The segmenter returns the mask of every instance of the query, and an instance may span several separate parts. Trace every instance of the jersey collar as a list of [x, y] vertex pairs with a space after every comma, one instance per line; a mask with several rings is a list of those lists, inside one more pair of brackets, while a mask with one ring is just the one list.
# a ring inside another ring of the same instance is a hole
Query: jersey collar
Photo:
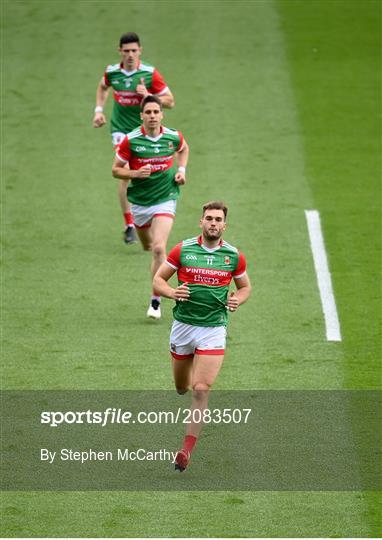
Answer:
[[219, 245], [214, 248], [209, 248], [203, 244], [202, 239], [202, 235], [199, 235], [198, 239], [198, 244], [204, 249], [209, 252], [213, 252], [216, 251], [221, 248], [221, 247], [223, 243], [222, 237], [219, 241]]
[[148, 135], [143, 125], [141, 125], [141, 131], [144, 136], [148, 139], [155, 142], [159, 140], [163, 135], [164, 130], [162, 124], [160, 127], [160, 134], [156, 137], [152, 137]]
[[123, 66], [123, 62], [120, 63], [120, 68], [123, 73], [128, 76], [132, 76], [133, 74], [137, 73], [140, 67], [141, 63], [140, 60], [137, 67], [137, 68], [131, 71], [129, 71], [125, 70]]

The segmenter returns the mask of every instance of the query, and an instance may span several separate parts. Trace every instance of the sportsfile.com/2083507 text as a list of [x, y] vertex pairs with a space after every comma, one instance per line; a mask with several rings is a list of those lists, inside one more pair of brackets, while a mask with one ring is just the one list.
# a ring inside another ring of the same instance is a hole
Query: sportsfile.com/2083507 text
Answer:
[[124, 410], [120, 408], [108, 408], [102, 411], [94, 411], [89, 409], [85, 411], [45, 411], [41, 412], [40, 420], [41, 424], [45, 424], [51, 427], [57, 427], [62, 424], [66, 425], [75, 424], [94, 424], [102, 427], [113, 424], [175, 424], [179, 423], [184, 424], [196, 423], [215, 424], [247, 424], [252, 411], [252, 408], [226, 408], [200, 409], [180, 408], [180, 407], [173, 411], [134, 411]]

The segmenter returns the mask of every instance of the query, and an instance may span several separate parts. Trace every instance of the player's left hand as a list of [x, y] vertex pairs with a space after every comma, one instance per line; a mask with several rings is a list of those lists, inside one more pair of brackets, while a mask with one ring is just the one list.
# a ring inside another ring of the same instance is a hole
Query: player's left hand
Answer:
[[136, 93], [143, 97], [144, 98], [148, 96], [149, 94], [149, 93], [145, 85], [145, 81], [143, 77], [140, 80], [140, 85], [139, 83], [136, 87]]
[[185, 174], [181, 172], [177, 172], [175, 176], [175, 182], [180, 185], [184, 185], [186, 181]]
[[237, 310], [239, 306], [239, 300], [234, 291], [231, 291], [227, 300], [227, 304], [226, 305], [227, 309], [231, 312], [233, 312]]

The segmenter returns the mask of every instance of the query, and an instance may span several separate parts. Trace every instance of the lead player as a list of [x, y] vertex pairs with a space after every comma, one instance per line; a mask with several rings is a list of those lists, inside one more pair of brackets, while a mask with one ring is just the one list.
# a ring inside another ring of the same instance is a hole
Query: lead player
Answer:
[[[163, 114], [161, 101], [155, 96], [147, 96], [143, 101], [141, 107], [141, 117], [143, 125], [130, 133], [125, 137], [117, 151], [112, 170], [113, 176], [122, 180], [131, 180], [127, 193], [128, 199], [132, 204], [132, 211], [136, 227], [143, 249], [152, 251], [151, 273], [153, 277], [166, 256], [167, 241], [171, 231], [176, 210], [176, 202], [180, 192], [180, 186], [186, 182], [186, 168], [189, 151], [188, 146], [180, 131], [167, 128], [162, 125]], [[161, 318], [160, 301], [160, 296], [154, 293], [146, 316], [156, 319]], [[174, 166], [174, 155], [177, 162], [177, 170]]]
[[[158, 294], [177, 301], [173, 311], [174, 320], [170, 337], [170, 351], [172, 358], [174, 380], [177, 392], [182, 394], [192, 387], [192, 411], [200, 411], [198, 415], [193, 412], [192, 421], [187, 427], [182, 449], [177, 452], [175, 470], [184, 471], [190, 461], [190, 456], [202, 429], [202, 422], [197, 420], [203, 417], [203, 410], [207, 408], [209, 391], [217, 376], [223, 363], [226, 341], [227, 311], [236, 311], [249, 297], [251, 290], [250, 281], [246, 271], [246, 262], [243, 254], [221, 238], [226, 228], [227, 207], [221, 201], [212, 201], [204, 205], [200, 225], [202, 232], [200, 236], [185, 240], [174, 247], [154, 277], [153, 284], [154, 289]], [[176, 271], [179, 285], [174, 289], [167, 282]], [[237, 290], [228, 294], [232, 278]]]

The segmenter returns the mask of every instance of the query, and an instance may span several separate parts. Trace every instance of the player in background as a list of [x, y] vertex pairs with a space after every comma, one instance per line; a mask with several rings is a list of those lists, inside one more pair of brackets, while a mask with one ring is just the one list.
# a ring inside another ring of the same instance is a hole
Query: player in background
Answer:
[[[158, 294], [177, 301], [173, 311], [174, 318], [170, 338], [170, 351], [172, 358], [173, 374], [177, 393], [182, 394], [192, 387], [192, 422], [188, 424], [182, 449], [177, 452], [175, 469], [182, 471], [188, 466], [191, 453], [201, 432], [202, 425], [194, 411], [202, 413], [208, 406], [209, 391], [217, 376], [223, 363], [226, 341], [227, 311], [236, 311], [249, 297], [251, 290], [250, 281], [246, 272], [246, 262], [243, 254], [221, 238], [226, 228], [227, 207], [221, 201], [212, 201], [204, 205], [200, 225], [202, 232], [200, 236], [185, 240], [174, 247], [154, 277], [153, 284], [154, 289]], [[176, 271], [179, 285], [174, 289], [167, 282]], [[228, 294], [230, 283], [233, 278], [237, 290]]]
[[[103, 126], [107, 121], [104, 112], [104, 107], [109, 94], [110, 88], [113, 88], [114, 103], [110, 125], [113, 147], [118, 147], [125, 135], [141, 124], [140, 111], [141, 101], [150, 94], [158, 96], [164, 108], [174, 108], [174, 98], [172, 94], [160, 73], [152, 66], [140, 60], [142, 50], [137, 33], [129, 32], [121, 36], [119, 50], [121, 58], [121, 63], [107, 66], [106, 70], [97, 88], [95, 113], [93, 120], [93, 127], [98, 128]], [[118, 186], [118, 194], [125, 225], [123, 237], [127, 244], [137, 242], [131, 208], [126, 196], [128, 181], [121, 179]]]
[[[180, 186], [186, 182], [186, 168], [189, 152], [188, 146], [181, 132], [162, 126], [163, 113], [161, 100], [155, 96], [148, 96], [142, 101], [141, 112], [142, 126], [127, 134], [117, 150], [112, 169], [113, 177], [126, 181], [131, 181], [127, 190], [127, 196], [132, 205], [132, 211], [138, 235], [144, 250], [152, 250], [151, 273], [153, 277], [166, 256], [167, 241], [173, 225], [173, 221], [176, 211], [176, 202], [180, 192]], [[160, 303], [160, 296], [153, 292], [147, 316], [158, 320], [161, 316]], [[177, 167], [175, 168], [174, 157], [175, 155]]]

